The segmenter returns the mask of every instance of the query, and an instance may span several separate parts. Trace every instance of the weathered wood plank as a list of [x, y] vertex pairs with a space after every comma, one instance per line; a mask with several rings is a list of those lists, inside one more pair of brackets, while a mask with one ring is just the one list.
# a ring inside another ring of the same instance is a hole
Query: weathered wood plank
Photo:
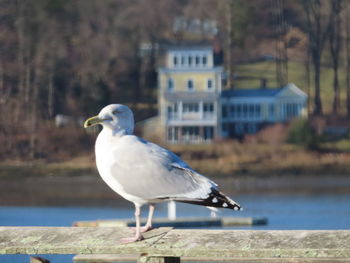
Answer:
[[140, 256], [139, 254], [132, 254], [128, 255], [122, 254], [124, 255], [114, 254], [90, 254], [88, 255], [77, 255], [73, 257], [73, 261], [77, 263], [100, 263], [129, 262], [136, 262]]
[[[222, 217], [218, 218], [198, 217], [184, 217], [180, 218], [173, 219], [163, 218], [155, 218], [153, 221], [153, 227], [162, 227], [169, 226], [179, 228], [204, 227], [239, 226], [265, 225], [266, 225], [268, 221], [267, 218], [263, 217], [251, 218], [253, 217]], [[78, 221], [73, 224], [74, 226], [89, 227], [93, 226], [100, 227], [126, 227], [135, 226], [135, 220], [130, 219], [126, 220], [107, 220], [85, 221]], [[145, 225], [146, 219], [144, 219], [140, 222]]]
[[[281, 263], [282, 261], [285, 263], [331, 263], [350, 263], [348, 258], [293, 258], [283, 258], [283, 260], [280, 258], [219, 258], [208, 258], [204, 256], [195, 258], [187, 257], [181, 257], [181, 262], [198, 262], [202, 261], [207, 262], [242, 262], [254, 263], [252, 262], [261, 263]], [[140, 257], [140, 255], [128, 255], [106, 254], [93, 254], [89, 255], [77, 255], [73, 257], [74, 262], [79, 263], [104, 263], [127, 262], [136, 262]]]
[[69, 227], [0, 227], [0, 254], [119, 254], [144, 254], [150, 257], [186, 257], [196, 259], [220, 259], [225, 260], [236, 259], [301, 259], [350, 259], [350, 230], [305, 231], [301, 230], [294, 231], [234, 230], [181, 230], [166, 228], [159, 228], [146, 233], [144, 241], [128, 244], [121, 244], [120, 239], [132, 234], [131, 229], [121, 228]]
[[126, 245], [121, 243], [120, 239], [134, 235], [132, 228], [106, 228], [84, 227], [0, 227], [0, 254], [94, 254], [130, 254], [148, 252], [148, 248], [159, 239], [172, 229], [170, 228], [159, 228], [148, 232], [144, 234], [145, 240], [141, 242], [132, 243]]
[[[200, 257], [204, 255], [209, 258], [301, 258], [350, 258], [350, 231], [256, 231], [236, 230], [232, 231], [222, 230], [205, 231], [191, 230], [183, 230], [179, 231], [171, 231], [155, 245], [159, 248], [163, 245], [172, 244], [171, 249], [173, 256], [183, 256], [195, 258]], [[166, 253], [165, 247], [162, 253]]]

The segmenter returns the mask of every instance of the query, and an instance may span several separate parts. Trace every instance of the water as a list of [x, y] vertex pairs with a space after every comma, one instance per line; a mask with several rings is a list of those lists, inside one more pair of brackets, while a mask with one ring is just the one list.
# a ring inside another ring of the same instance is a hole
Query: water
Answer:
[[[271, 229], [292, 230], [305, 229], [309, 230], [328, 229], [350, 229], [350, 195], [241, 195], [234, 198], [237, 201], [244, 207], [244, 211], [240, 212], [234, 212], [225, 208], [218, 216], [266, 217], [269, 219], [269, 224], [265, 226], [239, 227], [241, 229]], [[120, 218], [132, 218], [133, 214], [133, 208], [132, 204], [124, 204], [119, 207], [0, 207], [0, 226], [70, 226], [74, 221], [85, 220], [107, 219]], [[209, 216], [209, 210], [203, 207], [185, 204], [177, 204], [177, 216], [181, 217], [190, 216]], [[29, 262], [28, 256], [22, 255], [7, 255], [5, 256], [0, 256], [0, 263], [20, 263]], [[52, 263], [61, 262], [71, 262], [72, 255], [45, 255], [44, 257], [50, 259]], [[155, 216], [162, 217], [167, 217], [167, 207], [162, 204], [157, 207]], [[142, 210], [145, 216], [147, 209]]]

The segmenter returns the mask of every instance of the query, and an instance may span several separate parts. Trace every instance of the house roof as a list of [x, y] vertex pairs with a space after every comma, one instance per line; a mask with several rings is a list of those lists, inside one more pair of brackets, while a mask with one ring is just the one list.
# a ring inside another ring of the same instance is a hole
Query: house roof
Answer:
[[184, 102], [194, 102], [198, 101], [211, 102], [216, 101], [218, 97], [217, 93], [211, 92], [173, 92], [175, 93], [170, 92], [166, 92], [165, 94], [164, 92], [164, 98], [168, 101], [172, 102], [176, 102], [180, 100]]
[[189, 45], [183, 44], [185, 45], [168, 46], [167, 49], [169, 51], [183, 51], [192, 50], [199, 51], [197, 50], [204, 51], [212, 51], [213, 49], [214, 48], [210, 45], [200, 45], [202, 44], [194, 45]]
[[281, 91], [281, 88], [260, 88], [258, 89], [244, 89], [226, 90], [222, 91], [221, 97], [272, 97], [274, 96]]
[[[280, 96], [297, 96], [307, 98], [307, 95], [303, 91], [296, 87], [293, 83], [290, 83], [285, 86], [281, 88], [269, 88], [247, 89], [224, 90], [219, 94], [215, 92], [193, 91], [195, 92], [183, 91], [169, 92], [165, 92], [164, 95], [165, 100], [172, 102], [182, 101], [185, 102], [196, 102], [200, 101], [207, 102], [213, 102], [217, 100], [220, 95], [223, 98], [228, 98], [232, 97], [237, 98], [260, 98], [264, 97], [266, 98]], [[286, 93], [283, 91], [289, 91]], [[293, 93], [289, 93], [290, 90]]]
[[284, 93], [281, 91], [287, 91], [287, 90], [291, 91], [296, 95], [304, 97], [307, 97], [307, 94], [306, 94], [296, 86], [292, 83], [288, 83], [288, 84], [280, 88], [267, 88], [245, 89], [225, 90], [221, 92], [221, 97], [274, 97]]

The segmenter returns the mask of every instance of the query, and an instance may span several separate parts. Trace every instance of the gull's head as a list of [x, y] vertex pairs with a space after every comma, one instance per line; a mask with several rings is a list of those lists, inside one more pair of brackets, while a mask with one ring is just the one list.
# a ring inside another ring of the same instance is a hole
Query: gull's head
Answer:
[[84, 124], [85, 128], [100, 124], [105, 128], [111, 129], [114, 133], [131, 134], [133, 133], [134, 125], [134, 121], [133, 114], [130, 108], [124, 105], [120, 104], [110, 104], [102, 109], [97, 116], [92, 117], [86, 120]]

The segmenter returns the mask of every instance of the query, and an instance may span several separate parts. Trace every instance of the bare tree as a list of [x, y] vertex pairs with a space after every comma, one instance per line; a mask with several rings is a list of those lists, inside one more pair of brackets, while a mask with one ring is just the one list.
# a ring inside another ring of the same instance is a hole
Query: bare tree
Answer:
[[274, 8], [276, 39], [276, 79], [278, 86], [283, 87], [288, 81], [288, 54], [287, 45], [285, 37], [287, 30], [287, 24], [284, 15], [284, 2], [281, 0], [274, 0], [272, 1]]
[[314, 83], [315, 87], [314, 100], [314, 107], [313, 114], [318, 115], [322, 115], [323, 111], [321, 97], [320, 83], [321, 69], [321, 62], [322, 56], [327, 39], [329, 34], [331, 22], [329, 12], [330, 9], [328, 0], [302, 0], [302, 4], [306, 13], [306, 19], [307, 21], [305, 29], [309, 36], [309, 52], [311, 53], [311, 57], [314, 73]]
[[227, 46], [226, 50], [227, 52], [226, 59], [227, 57], [227, 62], [226, 64], [228, 69], [227, 84], [227, 88], [232, 90], [233, 86], [232, 80], [233, 78], [233, 70], [234, 64], [232, 52], [233, 50], [233, 43], [234, 33], [233, 26], [234, 6], [234, 0], [230, 0], [229, 2], [228, 0], [227, 15], [227, 33], [228, 35]]
[[332, 109], [334, 114], [338, 113], [340, 105], [340, 97], [339, 72], [339, 62], [341, 47], [341, 17], [340, 13], [342, 9], [342, 5], [343, 1], [341, 0], [332, 0], [332, 4], [330, 20], [331, 21], [330, 25], [329, 36], [330, 50], [334, 75], [333, 82], [333, 88], [334, 92]]
[[346, 103], [347, 115], [349, 119], [350, 117], [350, 22], [348, 18], [349, 18], [350, 14], [350, 6], [349, 2], [346, 2], [345, 10], [343, 18], [344, 19], [345, 29], [345, 46], [346, 66]]

